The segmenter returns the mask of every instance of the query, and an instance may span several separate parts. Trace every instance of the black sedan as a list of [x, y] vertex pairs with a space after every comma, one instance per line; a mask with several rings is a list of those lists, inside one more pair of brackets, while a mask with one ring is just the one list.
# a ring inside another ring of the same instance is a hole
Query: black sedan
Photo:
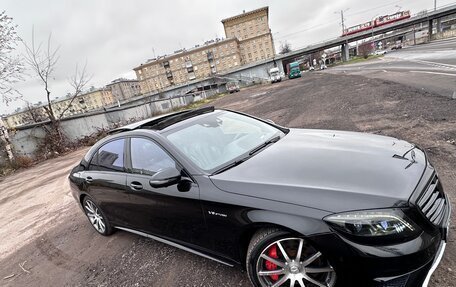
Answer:
[[245, 268], [253, 286], [298, 286], [302, 287], [365, 286], [426, 286], [432, 273], [440, 262], [445, 248], [450, 215], [450, 204], [437, 174], [423, 150], [414, 145], [395, 138], [360, 133], [322, 130], [288, 129], [271, 122], [236, 112], [209, 107], [160, 116], [113, 130], [111, 135], [95, 144], [69, 175], [73, 195], [97, 232], [108, 236], [117, 228], [154, 239], [230, 266]]

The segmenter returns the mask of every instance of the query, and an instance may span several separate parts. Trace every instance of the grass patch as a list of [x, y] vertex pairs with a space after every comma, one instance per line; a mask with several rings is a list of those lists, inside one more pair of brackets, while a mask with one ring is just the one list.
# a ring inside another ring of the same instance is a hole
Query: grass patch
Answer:
[[369, 55], [368, 58], [360, 57], [361, 56], [356, 56], [352, 58], [348, 61], [346, 62], [342, 62], [338, 63], [335, 65], [334, 66], [350, 64], [358, 63], [367, 61], [379, 58], [385, 56], [383, 55]]
[[230, 93], [221, 93], [205, 99], [195, 102], [183, 107], [176, 109], [176, 111], [179, 111], [191, 109], [196, 109], [200, 107], [208, 104], [229, 94]]

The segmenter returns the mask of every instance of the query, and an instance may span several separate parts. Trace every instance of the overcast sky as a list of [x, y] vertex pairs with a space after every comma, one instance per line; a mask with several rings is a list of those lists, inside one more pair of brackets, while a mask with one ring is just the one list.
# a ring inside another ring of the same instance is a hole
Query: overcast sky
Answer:
[[[318, 1], [288, 0], [261, 1], [257, 0], [191, 0], [167, 0], [163, 1], [137, 0], [132, 1], [118, 0], [49, 0], [45, 1], [29, 0], [2, 0], [2, 7], [18, 26], [19, 35], [26, 41], [30, 41], [33, 26], [37, 41], [45, 41], [51, 32], [54, 46], [60, 46], [60, 57], [51, 86], [52, 97], [60, 97], [71, 91], [67, 80], [74, 72], [76, 64], [83, 65], [87, 61], [87, 70], [92, 76], [90, 85], [101, 87], [120, 77], [135, 78], [132, 69], [155, 55], [170, 54], [174, 51], [184, 47], [188, 48], [214, 38], [225, 36], [221, 19], [264, 6], [269, 6], [269, 22], [277, 49], [283, 41], [289, 42], [294, 49], [327, 39], [339, 36], [341, 32], [340, 10], [345, 10], [346, 25], [350, 26], [367, 21], [378, 15], [390, 14], [400, 10], [411, 10], [412, 14], [426, 9], [433, 10], [434, 0], [387, 0], [383, 1], [351, 0], [322, 0]], [[45, 101], [45, 95], [39, 81], [33, 77], [26, 77], [26, 80], [17, 85], [18, 89], [29, 102]], [[7, 106], [0, 102], [0, 114], [9, 113], [19, 106], [23, 106], [23, 102], [17, 101]], [[438, 0], [438, 7], [456, 2], [453, 0]]]

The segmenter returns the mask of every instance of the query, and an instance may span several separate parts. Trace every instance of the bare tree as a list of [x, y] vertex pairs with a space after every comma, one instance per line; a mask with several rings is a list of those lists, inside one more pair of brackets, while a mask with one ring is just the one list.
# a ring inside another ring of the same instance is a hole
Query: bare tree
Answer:
[[24, 101], [25, 105], [24, 106], [24, 110], [28, 112], [24, 116], [26, 122], [31, 122], [38, 123], [46, 121], [47, 118], [41, 106], [40, 107], [41, 102], [34, 106], [34, 105], [25, 99], [22, 98], [21, 100]]
[[60, 124], [61, 120], [65, 113], [71, 106], [75, 98], [80, 95], [90, 79], [87, 75], [86, 70], [86, 65], [80, 70], [76, 64], [75, 74], [68, 79], [69, 85], [74, 89], [71, 98], [62, 110], [57, 112], [52, 103], [51, 96], [50, 84], [54, 77], [55, 68], [59, 59], [58, 51], [60, 47], [53, 48], [50, 33], [47, 43], [44, 47], [41, 43], [36, 46], [34, 32], [32, 29], [32, 39], [30, 45], [23, 41], [26, 51], [25, 59], [28, 65], [41, 82], [44, 89], [46, 100], [43, 107], [50, 126], [42, 125], [46, 133], [46, 151], [55, 152], [61, 152], [65, 147], [67, 143], [67, 139], [63, 133]]
[[18, 56], [14, 55], [15, 48], [20, 40], [16, 31], [17, 25], [13, 24], [12, 18], [7, 16], [5, 11], [0, 13], [0, 93], [2, 102], [7, 104], [21, 95], [13, 88], [13, 84], [22, 79], [22, 73], [24, 68], [22, 63], [22, 59]]
[[279, 55], [280, 54], [286, 54], [292, 51], [291, 46], [292, 45], [287, 42], [285, 42], [281, 44], [280, 49]]
[[360, 44], [358, 47], [358, 51], [357, 51], [359, 55], [366, 59], [370, 56], [368, 55], [372, 53], [374, 49], [373, 48], [373, 43], [369, 42], [367, 42]]

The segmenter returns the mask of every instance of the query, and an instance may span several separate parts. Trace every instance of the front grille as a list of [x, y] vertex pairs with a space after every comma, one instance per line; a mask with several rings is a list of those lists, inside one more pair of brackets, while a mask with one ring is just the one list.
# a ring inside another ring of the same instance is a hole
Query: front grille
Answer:
[[421, 211], [431, 223], [438, 226], [441, 225], [447, 206], [446, 200], [443, 191], [442, 186], [438, 178], [435, 174], [432, 179], [425, 189], [422, 195], [418, 201], [418, 206]]

